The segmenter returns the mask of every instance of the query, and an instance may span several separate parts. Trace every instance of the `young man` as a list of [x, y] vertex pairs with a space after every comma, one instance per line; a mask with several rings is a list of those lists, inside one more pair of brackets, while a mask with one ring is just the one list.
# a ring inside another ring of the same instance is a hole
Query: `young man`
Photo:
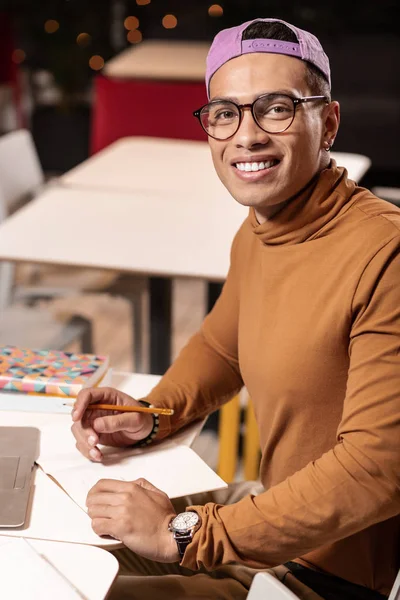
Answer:
[[256, 494], [236, 490], [225, 504], [209, 502], [204, 505], [186, 506], [170, 527], [177, 511], [167, 497], [147, 482], [100, 481], [88, 494], [88, 508], [95, 532], [120, 538], [135, 554], [137, 575], [152, 574], [118, 586], [120, 597], [141, 598], [146, 589], [148, 597], [244, 598], [256, 570], [273, 568], [278, 576], [289, 568], [285, 583], [297, 580], [305, 584], [301, 597], [316, 597], [308, 588], [327, 599], [381, 598], [388, 594], [399, 566], [400, 459], [400, 211], [347, 178], [347, 172], [332, 161], [329, 153], [339, 127], [339, 104], [331, 100], [329, 62], [316, 37], [278, 19], [258, 19], [218, 33], [208, 54], [206, 81], [210, 102], [195, 113], [208, 136], [216, 172], [237, 202], [250, 207], [249, 214], [233, 241], [230, 270], [221, 296], [197, 333], [146, 400], [154, 405], [174, 407], [175, 415], [154, 424], [152, 418], [129, 414], [106, 417], [84, 409], [91, 402], [136, 403], [133, 399], [113, 389], [82, 391], [77, 401], [73, 429], [79, 450], [94, 461], [103, 459], [97, 444], [125, 445], [164, 437], [194, 420], [212, 412], [245, 385], [254, 403], [262, 452], [260, 478], [264, 487]]

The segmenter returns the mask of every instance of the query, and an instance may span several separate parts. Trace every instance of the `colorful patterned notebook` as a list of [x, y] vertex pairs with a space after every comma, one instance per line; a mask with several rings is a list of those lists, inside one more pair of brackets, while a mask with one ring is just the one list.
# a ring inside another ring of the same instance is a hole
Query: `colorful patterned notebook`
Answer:
[[12, 346], [0, 346], [0, 391], [43, 394], [57, 396], [76, 397], [81, 389], [97, 385], [109, 368], [109, 357], [89, 354], [83, 354], [51, 350], [36, 350], [20, 348]]

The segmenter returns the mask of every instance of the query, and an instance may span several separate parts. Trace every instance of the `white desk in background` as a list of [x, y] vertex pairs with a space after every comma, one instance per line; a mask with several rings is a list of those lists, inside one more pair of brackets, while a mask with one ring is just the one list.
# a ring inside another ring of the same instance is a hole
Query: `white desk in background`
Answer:
[[[218, 284], [210, 285], [212, 295], [217, 296], [228, 271], [230, 250], [233, 237], [248, 213], [248, 209], [238, 204], [224, 187], [215, 173], [207, 142], [201, 142], [134, 137], [121, 140], [87, 160], [60, 178], [63, 185], [45, 191], [0, 226], [0, 259], [4, 260], [100, 268], [150, 276], [150, 373], [163, 374], [170, 364], [171, 320], [171, 278], [177, 276], [197, 277]], [[352, 176], [360, 178], [367, 167], [352, 156]]]
[[[1, 562], [3, 568], [0, 580], [0, 596], [8, 600], [44, 600], [48, 598], [83, 598], [87, 600], [101, 600], [105, 599], [117, 575], [119, 568], [118, 560], [111, 554], [102, 549], [87, 545], [39, 540], [28, 540], [25, 549], [23, 542], [10, 537], [0, 537], [0, 555], [4, 552], [4, 558]], [[58, 583], [62, 589], [56, 588]], [[41, 562], [43, 557], [46, 562]]]
[[49, 188], [0, 225], [0, 260], [64, 265], [116, 270], [123, 272], [152, 276], [150, 299], [151, 316], [150, 325], [150, 373], [163, 374], [170, 364], [171, 318], [171, 277], [180, 276], [195, 277], [213, 281], [223, 281], [228, 271], [230, 248], [235, 233], [247, 215], [248, 209], [236, 203], [221, 184], [221, 192], [213, 195], [213, 201], [204, 202], [196, 189], [187, 192], [183, 184], [181, 193], [141, 191], [127, 193], [62, 186]]
[[[200, 198], [207, 204], [217, 202], [220, 194], [228, 194], [215, 172], [212, 162], [210, 149], [207, 142], [175, 140], [145, 137], [127, 137], [119, 140], [89, 158], [63, 175], [58, 181], [66, 185], [80, 188], [91, 189], [111, 190], [123, 192], [129, 192], [138, 190], [168, 192], [187, 192], [189, 200], [195, 189], [196, 199]], [[348, 153], [330, 152], [338, 165], [346, 168], [351, 179], [360, 181], [371, 165], [370, 159], [364, 155]]]
[[183, 41], [179, 40], [145, 40], [139, 45], [129, 47], [105, 63], [103, 74], [109, 77], [127, 79], [177, 80], [204, 82], [206, 59], [210, 44], [206, 42]]
[[[175, 140], [146, 137], [127, 137], [117, 141], [88, 159], [61, 177], [60, 182], [69, 188], [134, 193], [138, 191], [159, 192], [169, 206], [173, 218], [172, 223], [168, 214], [154, 212], [151, 223], [142, 222], [142, 232], [152, 244], [160, 244], [165, 241], [164, 231], [160, 237], [158, 217], [166, 218], [165, 225], [173, 228], [175, 240], [167, 245], [179, 253], [188, 255], [169, 259], [167, 255], [161, 259], [159, 273], [163, 275], [185, 274], [199, 277], [201, 272], [208, 283], [208, 310], [210, 310], [219, 294], [228, 266], [229, 246], [237, 229], [247, 214], [247, 210], [237, 204], [220, 181], [213, 166], [208, 142]], [[163, 373], [170, 363], [170, 349], [165, 342], [171, 338], [171, 283], [168, 279], [150, 278], [151, 341], [150, 346], [150, 372]], [[332, 152], [332, 156], [339, 165], [346, 167], [351, 178], [359, 182], [372, 163], [368, 157], [357, 154]], [[176, 268], [178, 262], [189, 258], [185, 273]], [[181, 208], [179, 197], [184, 198], [185, 208]], [[153, 201], [149, 199], [149, 207], [153, 207]], [[209, 250], [215, 253], [209, 256]], [[144, 218], [149, 214], [145, 211]], [[206, 236], [207, 244], [203, 241]]]

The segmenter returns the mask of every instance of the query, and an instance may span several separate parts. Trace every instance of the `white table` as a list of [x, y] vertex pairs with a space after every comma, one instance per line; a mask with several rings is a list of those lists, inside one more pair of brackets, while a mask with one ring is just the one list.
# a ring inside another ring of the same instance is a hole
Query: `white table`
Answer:
[[[125, 192], [140, 190], [166, 192], [195, 191], [197, 197], [201, 196], [203, 202], [213, 205], [221, 195], [231, 198], [217, 176], [213, 166], [208, 142], [194, 141], [172, 140], [144, 137], [127, 137], [119, 140], [94, 155], [62, 176], [59, 181], [66, 185], [80, 188], [110, 190]], [[330, 152], [338, 165], [346, 168], [351, 179], [358, 181], [365, 175], [371, 164], [370, 159], [364, 155], [348, 153]], [[230, 203], [235, 204], [233, 199]]]
[[[170, 365], [171, 313], [171, 276], [199, 277], [218, 284], [209, 284], [209, 309], [217, 296], [228, 271], [230, 248], [233, 238], [249, 210], [234, 201], [215, 173], [207, 142], [202, 142], [133, 137], [120, 140], [61, 177], [62, 187], [54, 187], [44, 192], [0, 226], [0, 258], [4, 260], [102, 268], [150, 276], [150, 372], [162, 374]], [[346, 158], [351, 176], [360, 178], [367, 168], [366, 162], [359, 160], [353, 155], [342, 155]]]
[[[105, 599], [118, 573], [119, 564], [116, 558], [111, 554], [102, 549], [92, 546], [62, 542], [55, 542], [40, 540], [29, 540], [27, 550], [33, 549], [33, 551], [44, 557], [56, 571], [56, 581], [60, 583], [57, 574], [62, 574], [61, 585], [65, 581], [72, 585], [71, 591], [77, 590], [85, 600], [101, 600]], [[44, 573], [36, 570], [41, 561], [32, 562], [32, 564], [14, 565], [10, 557], [9, 571], [2, 573], [0, 580], [0, 596], [8, 599], [19, 598], [26, 600], [33, 598], [59, 598], [58, 588], [47, 589], [48, 583], [44, 578]], [[12, 556], [13, 548], [12, 543], [14, 538], [0, 537], [0, 552], [7, 552], [8, 557]], [[44, 563], [45, 574], [49, 565]], [[18, 551], [14, 551], [18, 557]]]
[[[90, 519], [86, 513], [49, 477], [40, 469], [36, 469], [34, 476], [34, 483], [28, 510], [29, 517], [23, 527], [14, 529], [8, 528], [0, 528], [0, 536], [23, 537], [31, 539], [40, 539], [92, 545], [109, 549], [121, 547], [121, 543], [112, 539], [101, 538], [92, 530]], [[57, 425], [63, 424], [68, 429], [71, 425], [71, 418], [69, 414], [62, 414], [38, 412], [8, 411], [3, 409], [0, 413], [0, 419], [2, 426], [32, 426], [40, 429], [52, 424]], [[135, 397], [143, 397], [159, 382], [160, 376], [115, 372], [112, 375], [111, 385]]]
[[202, 194], [190, 193], [145, 192], [141, 191], [128, 193], [63, 187], [52, 187], [42, 193], [0, 226], [0, 256], [3, 260], [90, 267], [154, 276], [150, 281], [150, 369], [152, 373], [162, 374], [170, 364], [171, 317], [171, 277], [178, 276], [198, 277], [214, 281], [223, 281], [228, 271], [230, 248], [233, 237], [247, 214], [247, 209], [235, 203], [224, 188], [212, 201], [205, 202]]

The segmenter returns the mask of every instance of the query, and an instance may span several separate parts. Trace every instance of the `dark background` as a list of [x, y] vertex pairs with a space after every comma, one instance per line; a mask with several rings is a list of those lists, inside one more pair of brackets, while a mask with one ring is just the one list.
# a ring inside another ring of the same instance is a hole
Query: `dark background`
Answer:
[[[333, 98], [341, 102], [342, 122], [334, 149], [338, 151], [357, 152], [368, 155], [372, 160], [372, 167], [361, 183], [370, 187], [377, 185], [400, 186], [400, 155], [398, 141], [400, 137], [400, 30], [395, 11], [395, 0], [365, 1], [338, 0], [327, 2], [308, 0], [294, 2], [285, 0], [236, 0], [216, 1], [223, 7], [223, 16], [211, 17], [207, 11], [213, 0], [152, 0], [148, 5], [138, 6], [135, 0], [0, 0], [0, 11], [12, 21], [16, 46], [24, 51], [26, 56], [20, 65], [32, 90], [31, 125], [40, 153], [44, 168], [63, 171], [82, 160], [88, 155], [88, 139], [90, 134], [91, 86], [96, 72], [87, 65], [92, 54], [100, 54], [106, 61], [129, 45], [123, 23], [125, 17], [133, 15], [138, 18], [143, 39], [186, 39], [210, 41], [219, 30], [256, 17], [277, 17], [309, 30], [319, 37], [331, 61]], [[78, 123], [79, 143], [70, 140], [75, 149], [63, 157], [62, 152], [43, 151], [43, 131], [49, 131], [48, 116], [50, 110], [58, 117], [58, 133], [68, 146], [68, 139], [72, 134], [71, 121]], [[44, 72], [50, 75], [50, 84], [60, 92], [54, 101], [42, 100], [36, 76]], [[164, 29], [162, 19], [165, 14], [174, 14], [179, 22], [174, 29]], [[42, 24], [50, 18], [60, 22], [60, 29], [52, 34], [46, 33]], [[76, 37], [81, 31], [91, 33], [91, 43], [85, 47], [77, 46]]]

